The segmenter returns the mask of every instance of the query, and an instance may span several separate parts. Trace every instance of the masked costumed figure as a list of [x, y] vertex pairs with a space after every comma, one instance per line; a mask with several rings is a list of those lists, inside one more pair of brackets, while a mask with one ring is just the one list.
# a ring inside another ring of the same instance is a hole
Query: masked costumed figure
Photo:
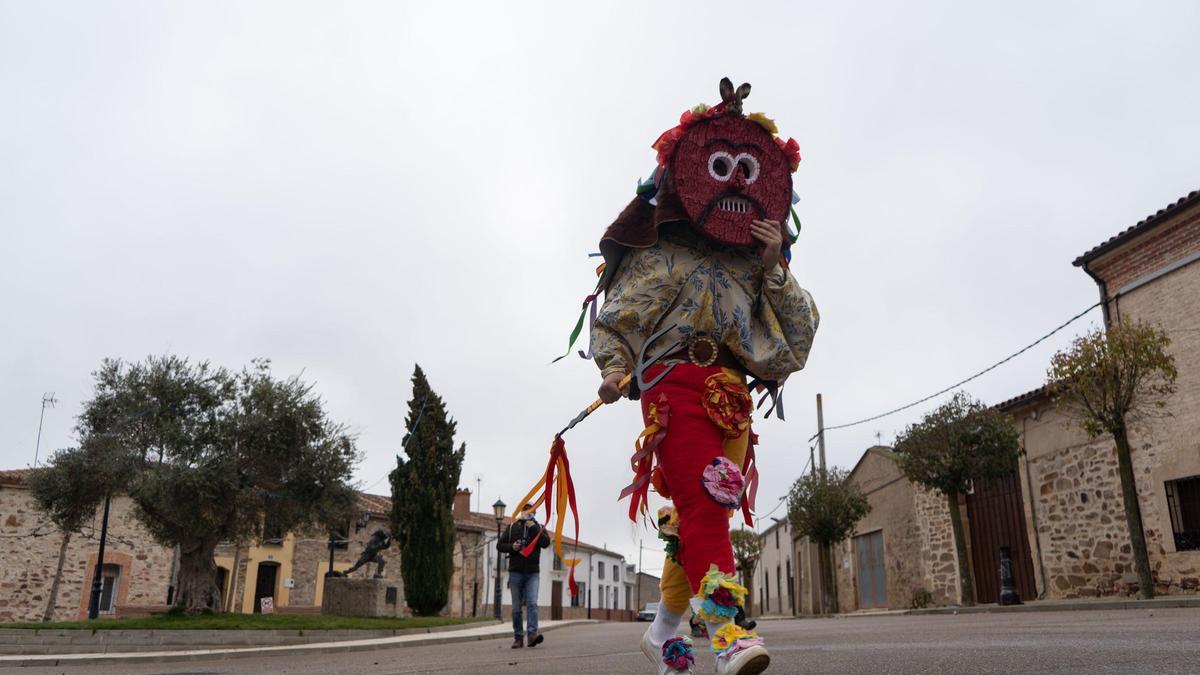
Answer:
[[[621, 494], [631, 498], [629, 513], [634, 518], [645, 511], [649, 486], [673, 504], [660, 510], [657, 523], [669, 551], [661, 582], [662, 600], [656, 619], [643, 637], [642, 648], [660, 672], [689, 672], [694, 659], [689, 639], [676, 633], [688, 605], [706, 624], [719, 675], [759, 673], [771, 660], [761, 638], [735, 620], [748, 592], [737, 582], [728, 521], [740, 507], [749, 523], [756, 483], [751, 389], [768, 390], [777, 415], [783, 417], [777, 393], [787, 376], [803, 368], [820, 318], [810, 295], [800, 287], [788, 267], [793, 236], [786, 224], [794, 199], [792, 173], [800, 162], [797, 142], [778, 138], [774, 122], [759, 113], [743, 115], [742, 104], [751, 89], [747, 83], [736, 89], [724, 78], [719, 105], [694, 107], [654, 143], [659, 162], [652, 176], [605, 233], [599, 245], [605, 261], [598, 290], [606, 294], [592, 325], [591, 350], [602, 373], [601, 398], [607, 403], [621, 398], [620, 381], [638, 368], [642, 385], [663, 377], [647, 389], [633, 385], [627, 393], [640, 399], [646, 428], [635, 444], [633, 483]], [[648, 365], [643, 355], [658, 357]]]

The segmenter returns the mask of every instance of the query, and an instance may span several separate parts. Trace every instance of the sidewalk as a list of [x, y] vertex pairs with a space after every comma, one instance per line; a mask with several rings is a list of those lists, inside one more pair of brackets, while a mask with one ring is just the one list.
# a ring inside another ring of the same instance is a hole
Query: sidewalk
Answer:
[[1167, 596], [1146, 600], [1131, 598], [1106, 598], [1063, 600], [1034, 600], [1021, 605], [1006, 606], [992, 605], [979, 605], [971, 607], [947, 607], [907, 610], [905, 614], [916, 615], [962, 614], [1018, 612], [1107, 610], [1126, 609], [1182, 608], [1189, 607], [1200, 608], [1200, 594], [1191, 596]]
[[887, 610], [860, 610], [855, 612], [836, 615], [836, 618], [849, 618], [904, 615], [920, 616], [1028, 612], [1117, 610], [1128, 609], [1152, 610], [1158, 608], [1200, 608], [1200, 594], [1191, 596], [1167, 596], [1146, 600], [1131, 598], [1108, 598], [1061, 600], [1034, 600], [1021, 605], [1003, 606], [991, 604], [968, 607], [952, 606], [921, 609]]
[[[384, 647], [415, 646], [500, 639], [512, 640], [512, 626], [506, 622], [474, 626], [457, 630], [390, 637], [288, 645], [227, 648], [192, 649], [111, 653], [51, 654], [43, 655], [0, 655], [0, 669], [8, 667], [35, 666], [110, 665], [128, 663], [154, 663], [264, 656], [322, 654], [371, 650]], [[546, 633], [566, 626], [595, 623], [589, 620], [541, 621], [539, 632]]]

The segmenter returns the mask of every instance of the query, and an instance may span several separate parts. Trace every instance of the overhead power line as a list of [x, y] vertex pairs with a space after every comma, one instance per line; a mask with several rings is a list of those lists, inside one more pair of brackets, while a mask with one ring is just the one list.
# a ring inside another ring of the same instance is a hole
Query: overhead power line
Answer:
[[[989, 372], [1020, 355], [1054, 335], [1069, 325], [1087, 314], [1102, 303], [1097, 302], [1069, 319], [1049, 332], [1023, 348], [986, 368], [956, 383], [918, 400], [882, 413], [853, 422], [825, 427], [824, 431], [848, 428], [886, 417], [921, 404], [960, 387], [965, 384]], [[811, 441], [821, 435], [821, 429], [807, 440]]]

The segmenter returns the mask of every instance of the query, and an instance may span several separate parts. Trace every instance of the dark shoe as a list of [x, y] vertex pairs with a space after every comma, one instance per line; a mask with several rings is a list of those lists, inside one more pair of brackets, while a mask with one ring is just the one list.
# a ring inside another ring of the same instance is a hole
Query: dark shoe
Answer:
[[544, 638], [541, 634], [535, 634], [528, 636], [527, 641], [528, 647], [535, 647], [543, 642]]
[[512, 649], [523, 648], [525, 645], [524, 641], [522, 637], [516, 637], [511, 647]]

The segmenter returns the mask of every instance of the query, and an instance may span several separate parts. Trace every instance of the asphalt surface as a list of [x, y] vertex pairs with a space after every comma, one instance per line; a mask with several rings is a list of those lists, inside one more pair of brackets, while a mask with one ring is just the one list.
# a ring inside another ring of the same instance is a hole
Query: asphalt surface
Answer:
[[[1027, 613], [999, 615], [887, 616], [765, 621], [758, 626], [774, 657], [769, 673], [979, 673], [1006, 672], [1041, 673], [1200, 673], [1200, 609], [1158, 609], [1144, 610]], [[171, 664], [140, 664], [18, 669], [23, 673], [169, 673], [173, 675], [213, 675], [229, 673], [653, 673], [637, 646], [646, 624], [601, 623], [567, 627], [546, 634], [546, 642], [534, 649], [510, 649], [511, 640], [446, 644], [349, 653], [199, 661]], [[713, 672], [712, 656], [698, 649], [697, 673]]]

